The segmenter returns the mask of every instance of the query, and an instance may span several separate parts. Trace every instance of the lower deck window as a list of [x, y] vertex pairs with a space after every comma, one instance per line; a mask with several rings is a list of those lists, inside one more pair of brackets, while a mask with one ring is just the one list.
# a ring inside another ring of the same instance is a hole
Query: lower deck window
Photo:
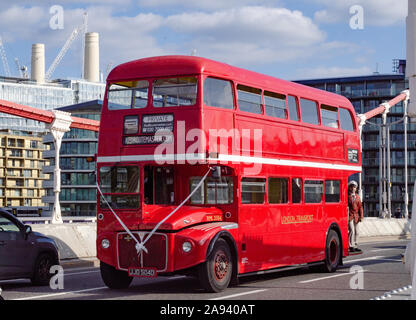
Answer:
[[269, 178], [268, 190], [269, 194], [268, 197], [270, 205], [271, 204], [287, 203], [288, 201], [288, 179], [286, 178]]
[[242, 178], [241, 183], [241, 202], [244, 204], [263, 204], [265, 201], [266, 183], [266, 179], [260, 178]]
[[[191, 204], [229, 204], [233, 202], [233, 181], [232, 177], [222, 177], [219, 179], [207, 178], [204, 183], [194, 194], [191, 198]], [[202, 179], [201, 177], [194, 177], [190, 179], [190, 193], [194, 190]]]
[[306, 180], [304, 186], [305, 203], [321, 203], [322, 199], [323, 191], [323, 181]]
[[328, 203], [336, 203], [340, 202], [340, 181], [336, 180], [329, 180], [325, 181], [325, 202]]

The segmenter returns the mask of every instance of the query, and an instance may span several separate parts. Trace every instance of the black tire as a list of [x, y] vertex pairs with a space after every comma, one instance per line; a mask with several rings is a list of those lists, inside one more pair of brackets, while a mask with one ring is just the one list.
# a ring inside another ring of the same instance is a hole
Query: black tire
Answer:
[[205, 262], [200, 265], [199, 270], [199, 276], [200, 282], [203, 288], [208, 292], [220, 292], [226, 289], [229, 285], [232, 277], [233, 265], [231, 252], [228, 243], [223, 239], [218, 239], [215, 244], [212, 251]]
[[341, 257], [341, 246], [340, 239], [337, 232], [336, 231], [331, 229], [328, 234], [326, 242], [325, 255], [325, 259], [323, 267], [323, 271], [328, 273], [335, 272], [337, 269], [340, 263]]
[[41, 253], [37, 258], [35, 264], [31, 280], [32, 284], [36, 285], [43, 286], [49, 285], [50, 280], [53, 275], [50, 272], [51, 267], [60, 264], [54, 254], [50, 253]]
[[112, 289], [123, 289], [128, 288], [133, 279], [133, 277], [128, 276], [128, 273], [124, 271], [118, 270], [116, 269], [112, 266], [102, 262], [100, 262], [100, 266], [101, 276], [106, 286]]

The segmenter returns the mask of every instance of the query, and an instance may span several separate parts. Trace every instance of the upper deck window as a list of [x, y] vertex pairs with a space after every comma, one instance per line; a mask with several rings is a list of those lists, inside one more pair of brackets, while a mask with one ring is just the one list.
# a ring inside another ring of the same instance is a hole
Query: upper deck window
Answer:
[[170, 78], [154, 80], [153, 83], [153, 107], [165, 107], [186, 106], [195, 105], [197, 96], [197, 77], [181, 77], [179, 78]]
[[317, 103], [314, 101], [306, 99], [300, 99], [301, 113], [302, 121], [306, 123], [313, 124], [319, 124], [319, 121], [317, 107]]
[[111, 84], [108, 90], [108, 110], [117, 110], [135, 108], [143, 108], [147, 106], [148, 98], [148, 81], [130, 81], [126, 82], [120, 82]]
[[228, 109], [234, 109], [233, 94], [232, 86], [231, 82], [219, 79], [213, 78], [207, 78], [204, 82], [204, 103], [206, 106], [210, 106]]
[[298, 111], [297, 106], [297, 98], [293, 96], [288, 96], [289, 117], [291, 120], [298, 121], [299, 119]]
[[341, 129], [354, 132], [354, 126], [351, 114], [348, 110], [343, 108], [339, 108], [340, 120]]
[[264, 94], [265, 109], [265, 113], [270, 116], [285, 119], [287, 118], [286, 103], [286, 96], [281, 94], [265, 91]]
[[321, 113], [322, 125], [333, 128], [338, 128], [338, 112], [336, 107], [334, 107], [326, 105], [321, 105]]
[[262, 102], [261, 91], [262, 90], [242, 85], [238, 85], [237, 88], [239, 109], [243, 111], [258, 114], [262, 114]]

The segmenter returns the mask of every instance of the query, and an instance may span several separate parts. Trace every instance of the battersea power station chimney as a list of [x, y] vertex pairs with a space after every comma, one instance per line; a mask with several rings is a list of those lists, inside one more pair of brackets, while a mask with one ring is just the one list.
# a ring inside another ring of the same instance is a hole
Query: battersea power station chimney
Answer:
[[31, 67], [31, 80], [35, 81], [39, 83], [44, 83], [45, 81], [45, 48], [44, 44], [38, 44], [33, 44], [32, 46]]
[[99, 82], [99, 34], [95, 32], [85, 33], [85, 42], [84, 65], [84, 79], [91, 82]]

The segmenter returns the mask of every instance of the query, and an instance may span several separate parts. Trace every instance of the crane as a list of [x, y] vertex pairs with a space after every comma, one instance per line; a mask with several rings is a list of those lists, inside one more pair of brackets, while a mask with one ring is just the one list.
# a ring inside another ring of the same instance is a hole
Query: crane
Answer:
[[21, 66], [17, 57], [15, 57], [15, 63], [21, 78], [27, 79], [28, 77], [28, 70], [27, 66]]
[[7, 59], [6, 53], [4, 48], [3, 43], [1, 36], [0, 37], [0, 53], [4, 69], [5, 75], [5, 76], [10, 77], [11, 74], [10, 71], [9, 65]]
[[86, 31], [87, 27], [87, 13], [85, 12], [84, 14], [83, 23], [74, 29], [55, 59], [48, 69], [45, 75], [45, 80], [50, 80], [51, 77], [56, 68], [64, 56], [74, 40], [78, 37], [78, 35], [82, 33], [83, 35]]

